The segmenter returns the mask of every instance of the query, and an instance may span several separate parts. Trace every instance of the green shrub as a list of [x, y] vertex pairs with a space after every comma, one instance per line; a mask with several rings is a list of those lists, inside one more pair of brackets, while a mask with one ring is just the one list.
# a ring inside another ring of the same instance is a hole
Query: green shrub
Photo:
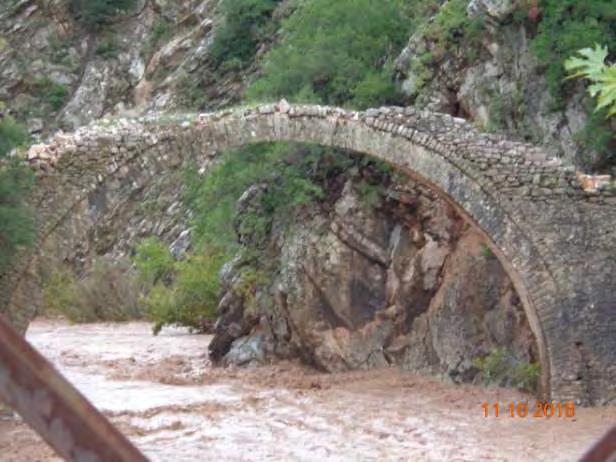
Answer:
[[272, 14], [280, 0], [223, 0], [221, 4], [221, 11], [224, 17], [223, 22], [216, 30], [211, 50], [212, 56], [217, 65], [227, 62], [232, 61], [241, 67], [250, 62], [256, 53], [258, 44], [275, 33], [276, 24], [272, 22]]
[[100, 259], [95, 261], [89, 273], [82, 279], [78, 279], [67, 269], [58, 268], [53, 271], [45, 283], [43, 291], [45, 309], [48, 314], [61, 314], [73, 322], [80, 323], [103, 321], [124, 321], [142, 318], [142, 312], [139, 305], [139, 289], [135, 272], [127, 262], [113, 262], [107, 259]]
[[35, 231], [35, 220], [34, 215], [26, 203], [25, 199], [33, 187], [34, 181], [32, 172], [13, 160], [0, 165], [0, 271], [7, 269], [20, 248], [31, 245], [34, 239]]
[[581, 2], [577, 0], [540, 0], [539, 7], [543, 18], [538, 25], [536, 36], [531, 40], [531, 49], [536, 55], [546, 68], [546, 75], [549, 89], [561, 104], [562, 103], [565, 75], [564, 61], [579, 49], [591, 47], [596, 43], [602, 43], [607, 45], [609, 49], [616, 50], [616, 30], [614, 26], [616, 19], [616, 10], [612, 0], [596, 0]]
[[42, 99], [46, 103], [50, 106], [53, 111], [59, 110], [64, 104], [68, 95], [68, 88], [64, 85], [56, 83], [46, 77], [35, 79], [32, 85], [32, 89], [35, 95]]
[[4, 116], [0, 121], [0, 271], [7, 269], [11, 264], [16, 254], [21, 247], [31, 245], [33, 241], [35, 232], [35, 222], [34, 215], [25, 200], [34, 186], [34, 177], [32, 172], [21, 164], [17, 159], [6, 159], [5, 156], [15, 147], [25, 144], [28, 138], [26, 130], [9, 116]]
[[11, 116], [3, 116], [0, 120], [0, 159], [8, 153], [15, 147], [25, 144], [28, 139], [28, 135], [26, 129], [15, 121]]
[[124, 13], [133, 10], [137, 4], [137, 0], [70, 0], [69, 8], [71, 12], [76, 19], [81, 22], [87, 27], [95, 28], [99, 28], [110, 23], [114, 16], [120, 13]]
[[161, 18], [153, 25], [151, 34], [148, 40], [148, 43], [144, 50], [144, 54], [146, 58], [149, 58], [150, 56], [155, 50], [160, 43], [172, 35], [172, 30], [171, 23], [163, 18]]
[[575, 78], [582, 77], [590, 80], [592, 84], [588, 90], [590, 95], [597, 98], [597, 112], [604, 108], [607, 112], [607, 118], [616, 115], [616, 64], [607, 64], [606, 61], [608, 54], [607, 48], [596, 45], [594, 49], [589, 48], [578, 50], [579, 57], [574, 56], [565, 61], [565, 68], [570, 74], [568, 78]]
[[444, 53], [447, 49], [465, 46], [467, 54], [480, 47], [480, 41], [483, 28], [483, 22], [479, 19], [472, 19], [468, 17], [466, 9], [468, 4], [468, 0], [450, 0], [441, 6], [433, 20], [426, 23], [423, 27], [425, 36], [438, 44], [435, 52], [440, 54]]
[[333, 105], [350, 105], [360, 108], [386, 103], [395, 103], [398, 97], [387, 70], [387, 66], [405, 44], [411, 27], [411, 22], [403, 13], [403, 2], [396, 0], [384, 0], [380, 2], [369, 0], [316, 0], [308, 2], [300, 2], [291, 16], [282, 22], [282, 39], [279, 45], [268, 52], [264, 60], [263, 75], [248, 89], [247, 96], [252, 99], [289, 98], [293, 100], [311, 100]]
[[494, 258], [494, 255], [492, 251], [488, 245], [484, 243], [480, 243], [480, 252], [483, 258], [489, 259]]
[[177, 325], [186, 326], [199, 331], [206, 325], [205, 321], [215, 318], [220, 289], [219, 272], [227, 258], [211, 252], [207, 255], [194, 255], [183, 261], [176, 262], [174, 270], [175, 277], [172, 283], [168, 286], [159, 281], [141, 300], [148, 316], [154, 323], [153, 331], [156, 335], [164, 325]]
[[195, 110], [203, 109], [207, 102], [205, 91], [202, 87], [198, 76], [195, 75], [185, 74], [177, 80], [176, 87], [176, 93], [179, 104], [183, 107]]
[[133, 258], [133, 262], [138, 272], [140, 281], [144, 288], [148, 289], [159, 282], [168, 282], [173, 275], [175, 262], [167, 246], [156, 238], [152, 237], [142, 241], [137, 245], [136, 254]]
[[101, 40], [97, 47], [95, 51], [97, 55], [105, 59], [109, 59], [117, 57], [120, 51], [118, 45], [116, 41], [112, 36], [108, 36]]
[[43, 309], [45, 314], [50, 315], [63, 315], [70, 319], [75, 319], [73, 314], [77, 298], [77, 282], [76, 277], [67, 269], [58, 267], [50, 271], [43, 284]]
[[540, 366], [536, 363], [529, 363], [521, 359], [512, 352], [502, 348], [497, 348], [485, 357], [475, 359], [474, 364], [480, 372], [480, 376], [485, 385], [492, 385], [513, 387], [532, 392], [536, 390], [540, 374]]
[[[292, 146], [287, 143], [277, 143], [248, 146], [226, 153], [218, 164], [211, 169], [203, 180], [194, 170], [189, 172], [187, 181], [188, 187], [186, 198], [188, 205], [193, 209], [195, 216], [195, 236], [205, 245], [211, 245], [228, 255], [232, 255], [237, 249], [236, 232], [234, 225], [236, 202], [248, 187], [257, 183], [266, 183], [268, 187], [261, 198], [261, 208], [259, 213], [264, 213], [263, 217], [290, 216], [290, 211], [322, 196], [322, 190], [311, 178], [314, 165], [330, 154], [325, 150], [318, 147], [299, 145]], [[247, 221], [243, 226], [259, 226], [263, 224], [246, 217]]]

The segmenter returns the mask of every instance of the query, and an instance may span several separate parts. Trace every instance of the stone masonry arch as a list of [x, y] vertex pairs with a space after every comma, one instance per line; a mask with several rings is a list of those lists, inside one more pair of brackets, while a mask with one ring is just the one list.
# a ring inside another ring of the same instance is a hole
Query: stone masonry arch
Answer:
[[104, 120], [71, 134], [59, 134], [47, 145], [33, 146], [28, 153], [28, 161], [37, 171], [38, 190], [32, 200], [39, 219], [38, 236], [34, 251], [25, 252], [9, 272], [0, 276], [0, 311], [23, 333], [36, 311], [40, 286], [37, 266], [50, 250], [47, 243], [54, 241], [56, 254], [81, 244], [104, 217], [155, 178], [192, 161], [207, 168], [219, 152], [250, 143], [280, 141], [306, 142], [345, 149], [379, 158], [434, 189], [482, 232], [507, 272], [520, 296], [537, 342], [542, 370], [542, 394], [547, 398], [592, 403], [616, 401], [616, 197], [611, 191], [584, 191], [579, 185], [573, 168], [547, 156], [540, 148], [480, 133], [462, 119], [405, 108], [383, 108], [357, 112], [320, 106], [290, 105], [284, 101], [277, 104], [228, 110], [210, 114], [151, 115], [137, 119]]

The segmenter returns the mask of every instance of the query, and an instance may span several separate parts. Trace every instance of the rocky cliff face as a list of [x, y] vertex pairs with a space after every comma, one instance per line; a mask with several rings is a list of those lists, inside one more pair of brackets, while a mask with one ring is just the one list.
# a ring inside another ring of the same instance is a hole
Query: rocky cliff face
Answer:
[[[151, 111], [176, 111], [195, 106], [195, 94], [199, 93], [199, 104], [213, 108], [232, 103], [241, 98], [244, 74], [240, 72], [214, 75], [208, 53], [217, 4], [217, 0], [141, 1], [131, 14], [122, 16], [102, 30], [89, 30], [74, 19], [65, 0], [42, 2], [31, 0], [5, 1], [0, 8], [0, 103], [0, 108], [25, 124], [34, 140], [45, 137], [58, 129], [69, 131], [103, 117], [127, 117]], [[130, 253], [137, 242], [145, 236], [155, 234], [170, 244], [178, 257], [190, 244], [189, 213], [182, 204], [183, 176], [175, 173], [146, 187], [136, 195], [127, 198], [124, 204], [105, 219], [97, 233], [76, 252], [71, 261], [78, 271], [88, 266], [94, 256], [111, 254], [118, 259]]]
[[[240, 240], [253, 250], [261, 248], [259, 261], [237, 257], [224, 271], [226, 291], [221, 300], [215, 338], [210, 347], [212, 357], [224, 363], [243, 364], [275, 357], [300, 357], [323, 370], [337, 371], [397, 365], [412, 371], [439, 375], [453, 381], [473, 381], [479, 372], [473, 360], [487, 355], [497, 348], [505, 348], [521, 361], [532, 362], [536, 356], [533, 338], [516, 293], [498, 261], [490, 253], [479, 234], [464, 223], [449, 205], [419, 185], [404, 183], [389, 186], [384, 195], [369, 200], [362, 192], [363, 182], [350, 178], [330, 207], [315, 206], [298, 214], [289, 226], [274, 222], [265, 240], [240, 232]], [[267, 185], [247, 190], [240, 201], [238, 221], [258, 210], [259, 191]], [[269, 274], [261, 279], [254, 274]]]
[[[395, 68], [402, 89], [412, 100], [416, 106], [473, 120], [483, 130], [505, 133], [510, 137], [521, 139], [540, 145], [555, 157], [562, 157], [583, 169], [604, 168], [596, 150], [580, 146], [579, 138], [587, 126], [589, 109], [592, 105], [582, 82], [572, 83], [571, 95], [559, 102], [548, 89], [545, 66], [530, 49], [533, 26], [513, 20], [514, 13], [519, 13], [521, 2], [506, 0], [471, 0], [466, 9], [469, 18], [481, 21], [482, 27], [475, 38], [464, 40], [460, 37], [456, 44], [446, 49], [421, 28], [413, 35], [396, 61]], [[616, 138], [612, 137], [611, 148], [615, 148]], [[616, 126], [612, 120], [612, 131], [616, 130]], [[531, 9], [527, 14], [532, 17]]]

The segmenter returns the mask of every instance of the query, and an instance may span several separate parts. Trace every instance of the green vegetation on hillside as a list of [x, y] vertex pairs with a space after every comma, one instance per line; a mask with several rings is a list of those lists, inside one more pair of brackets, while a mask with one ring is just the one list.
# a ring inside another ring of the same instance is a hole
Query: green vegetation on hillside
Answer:
[[454, 50], [464, 47], [467, 54], [480, 47], [481, 34], [483, 30], [483, 24], [482, 20], [469, 18], [467, 12], [468, 0], [450, 0], [439, 8], [437, 13], [432, 21], [424, 21], [418, 26], [423, 30], [423, 34], [437, 45], [432, 54], [440, 56], [450, 50]]
[[541, 13], [541, 19], [537, 27], [537, 32], [531, 41], [531, 49], [546, 67], [545, 73], [550, 91], [559, 98], [563, 97], [566, 73], [563, 62], [581, 48], [593, 47], [595, 43], [602, 43], [612, 50], [616, 50], [616, 9], [612, 0], [594, 0], [590, 1], [566, 0], [540, 0], [539, 5]]
[[64, 104], [68, 96], [69, 90], [65, 85], [59, 84], [54, 82], [46, 77], [34, 79], [31, 85], [31, 89], [34, 94], [50, 107], [52, 111], [58, 111]]
[[15, 160], [5, 158], [12, 148], [24, 144], [27, 140], [27, 132], [9, 116], [4, 116], [0, 121], [0, 271], [4, 270], [11, 264], [16, 253], [20, 247], [30, 245], [34, 237], [34, 218], [32, 213], [25, 203], [25, 197], [31, 190], [33, 186], [33, 174]]
[[[560, 109], [564, 106], [571, 91], [571, 84], [567, 84], [565, 61], [582, 48], [589, 48], [599, 43], [605, 45], [611, 50], [616, 50], [616, 10], [612, 0], [596, 0], [581, 2], [574, 0], [541, 0], [539, 4], [541, 18], [535, 35], [531, 40], [531, 49], [544, 65], [548, 87], [555, 99], [556, 108]], [[588, 121], [585, 129], [573, 135], [579, 148], [581, 158], [587, 158], [587, 154], [594, 152], [600, 156], [588, 163], [587, 167], [604, 168], [614, 163], [616, 159], [614, 152], [614, 145], [616, 141], [613, 130], [606, 119], [607, 109], [593, 115], [594, 108], [588, 106]]]
[[402, 2], [398, 0], [385, 0], [378, 2], [367, 0], [340, 0], [333, 2], [326, 0], [315, 0], [308, 2], [300, 2], [291, 16], [282, 22], [281, 42], [264, 57], [263, 74], [248, 90], [248, 97], [252, 99], [267, 99], [285, 97], [294, 100], [364, 108], [380, 104], [392, 104], [400, 101], [389, 68], [390, 61], [399, 53], [408, 38], [412, 23], [403, 13]]
[[94, 28], [98, 28], [110, 23], [114, 16], [120, 13], [124, 13], [133, 10], [137, 4], [137, 0], [70, 0], [69, 4], [70, 10], [76, 19], [83, 23], [85, 27]]
[[211, 50], [212, 56], [217, 66], [225, 63], [227, 67], [241, 67], [251, 62], [257, 51], [258, 44], [273, 35], [277, 26], [275, 22], [271, 22], [271, 16], [280, 0], [223, 0], [221, 4], [221, 11], [223, 15], [223, 23], [218, 27]]

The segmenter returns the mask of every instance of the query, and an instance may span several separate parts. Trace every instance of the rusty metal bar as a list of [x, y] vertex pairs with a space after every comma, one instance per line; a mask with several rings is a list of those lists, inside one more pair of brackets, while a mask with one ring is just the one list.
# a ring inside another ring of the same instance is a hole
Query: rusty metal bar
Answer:
[[9, 325], [7, 321], [0, 315], [0, 399], [13, 408], [57, 453], [67, 461], [82, 462], [147, 462], [145, 456], [120, 432], [35, 349]]
[[580, 462], [608, 462], [616, 460], [616, 424], [596, 443], [588, 451], [580, 460]]

